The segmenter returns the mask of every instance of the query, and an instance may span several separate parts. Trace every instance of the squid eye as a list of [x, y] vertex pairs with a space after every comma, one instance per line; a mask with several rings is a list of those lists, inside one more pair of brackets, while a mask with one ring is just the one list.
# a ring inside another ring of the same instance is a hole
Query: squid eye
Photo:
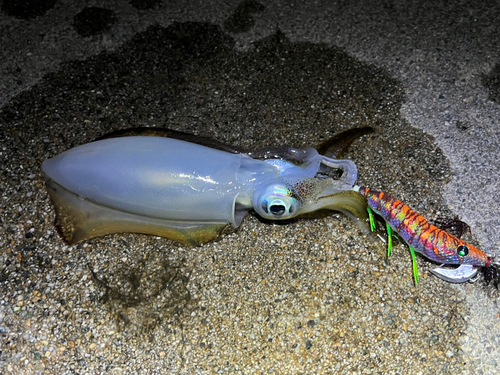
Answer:
[[464, 245], [462, 245], [457, 248], [457, 252], [460, 257], [464, 257], [468, 255], [469, 251], [468, 247]]
[[280, 216], [284, 214], [286, 210], [285, 206], [280, 204], [273, 204], [275, 205], [271, 205], [270, 208], [271, 213], [275, 215]]
[[301, 203], [293, 195], [291, 190], [285, 185], [277, 184], [275, 182], [264, 188], [262, 192], [258, 191], [256, 193], [252, 198], [252, 204], [258, 214], [267, 219], [274, 220], [285, 220], [299, 213], [301, 207]]

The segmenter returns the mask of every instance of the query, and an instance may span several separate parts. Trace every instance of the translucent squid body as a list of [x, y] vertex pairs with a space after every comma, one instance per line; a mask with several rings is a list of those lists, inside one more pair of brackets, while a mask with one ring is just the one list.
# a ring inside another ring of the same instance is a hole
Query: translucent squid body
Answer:
[[[253, 209], [264, 218], [274, 220], [290, 219], [302, 214], [321, 209], [329, 209], [343, 212], [352, 217], [367, 218], [363, 198], [351, 190], [357, 177], [356, 165], [352, 161], [335, 159], [322, 155], [314, 148], [298, 149], [287, 147], [278, 147], [251, 153], [245, 153], [212, 140], [169, 130], [159, 135], [143, 129], [139, 137], [123, 132], [115, 138], [106, 138], [71, 149], [43, 163], [42, 168], [48, 190], [56, 209], [56, 228], [66, 242], [70, 244], [94, 237], [117, 232], [133, 232], [163, 236], [186, 244], [197, 245], [214, 239], [227, 227], [238, 228], [247, 212]], [[344, 146], [368, 131], [362, 129], [358, 132], [347, 131], [342, 137], [335, 136], [332, 140], [344, 139]], [[342, 172], [340, 178], [336, 178], [340, 168]], [[336, 149], [334, 157], [341, 153]]]
[[426, 219], [411, 209], [401, 201], [381, 192], [364, 187], [356, 186], [353, 188], [367, 198], [371, 227], [373, 231], [375, 227], [371, 211], [381, 216], [386, 222], [388, 234], [388, 255], [392, 252], [391, 229], [396, 231], [410, 247], [412, 258], [415, 283], [418, 284], [418, 272], [414, 255], [415, 251], [434, 261], [442, 264], [459, 265], [456, 269], [439, 268], [431, 269], [432, 273], [448, 282], [459, 283], [467, 281], [476, 275], [480, 267], [489, 267], [492, 263], [492, 258], [470, 244], [429, 223]]

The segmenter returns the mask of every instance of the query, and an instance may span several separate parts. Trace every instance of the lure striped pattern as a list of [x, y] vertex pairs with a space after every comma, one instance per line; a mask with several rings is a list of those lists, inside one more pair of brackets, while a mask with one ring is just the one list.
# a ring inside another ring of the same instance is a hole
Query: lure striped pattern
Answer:
[[383, 217], [387, 224], [401, 236], [409, 246], [426, 257], [437, 262], [444, 264], [454, 264], [458, 265], [463, 264], [485, 267], [489, 266], [492, 259], [480, 250], [464, 241], [431, 224], [424, 218], [401, 201], [390, 196], [382, 192], [369, 189], [369, 188], [356, 186], [354, 189], [367, 198], [369, 208], [379, 215]]

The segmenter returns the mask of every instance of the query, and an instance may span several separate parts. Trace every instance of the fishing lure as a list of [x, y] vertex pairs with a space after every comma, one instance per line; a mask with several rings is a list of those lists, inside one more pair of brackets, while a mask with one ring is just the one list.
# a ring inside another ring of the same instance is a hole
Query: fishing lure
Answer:
[[[69, 150], [42, 163], [47, 188], [56, 210], [56, 228], [65, 241], [71, 244], [94, 237], [117, 232], [131, 232], [157, 235], [190, 245], [199, 245], [215, 238], [228, 228], [238, 228], [244, 216], [253, 208], [262, 218], [273, 220], [290, 219], [306, 213], [322, 209], [336, 210], [355, 218], [361, 226], [367, 217], [363, 198], [351, 190], [357, 177], [357, 166], [350, 160], [337, 160], [321, 154], [314, 148], [273, 147], [248, 153], [210, 139], [165, 129], [123, 132]], [[350, 130], [327, 141], [321, 146], [327, 153], [340, 154], [349, 143], [369, 130], [361, 128], [356, 131]], [[337, 177], [339, 168], [343, 173]]]
[[355, 186], [353, 190], [362, 194], [367, 200], [371, 231], [375, 231], [375, 226], [372, 211], [379, 215], [385, 220], [388, 234], [388, 257], [392, 251], [392, 230], [396, 231], [409, 246], [412, 258], [413, 270], [415, 283], [417, 286], [419, 279], [415, 255], [416, 251], [429, 259], [442, 264], [459, 265], [459, 267], [454, 269], [439, 268], [431, 269], [432, 273], [448, 282], [459, 283], [467, 281], [476, 275], [480, 268], [492, 266], [492, 258], [487, 255], [480, 250], [466, 242], [429, 223], [426, 219], [411, 209], [401, 201], [382, 192], [359, 186]]

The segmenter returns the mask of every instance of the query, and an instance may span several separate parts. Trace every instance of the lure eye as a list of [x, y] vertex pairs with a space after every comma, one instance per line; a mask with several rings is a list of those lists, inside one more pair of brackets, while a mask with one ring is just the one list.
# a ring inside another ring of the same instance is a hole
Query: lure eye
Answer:
[[462, 245], [457, 248], [457, 252], [460, 257], [464, 257], [468, 255], [469, 251], [469, 248], [467, 246], [463, 245]]

